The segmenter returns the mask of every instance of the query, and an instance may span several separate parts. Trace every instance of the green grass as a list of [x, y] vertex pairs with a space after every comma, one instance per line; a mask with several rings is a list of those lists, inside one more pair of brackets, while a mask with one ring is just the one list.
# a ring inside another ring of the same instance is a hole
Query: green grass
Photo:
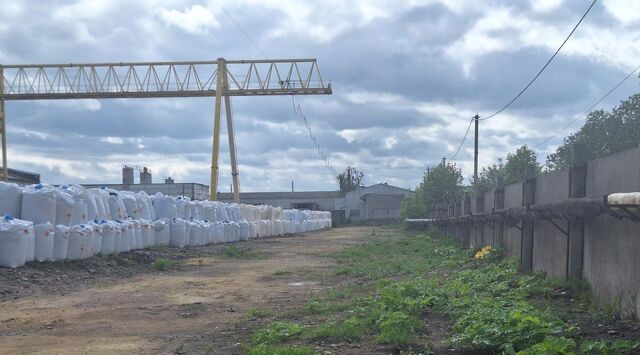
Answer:
[[246, 317], [248, 319], [266, 318], [267, 317], [273, 314], [270, 310], [258, 308], [252, 308], [247, 312]]
[[289, 318], [318, 317], [323, 321], [320, 325], [303, 325], [296, 323], [272, 323], [254, 334], [254, 343], [271, 345], [304, 340], [350, 343], [368, 341], [395, 346], [401, 350], [415, 349], [428, 342], [424, 337], [425, 327], [431, 312], [443, 315], [451, 321], [450, 337], [446, 346], [462, 351], [514, 354], [584, 354], [622, 354], [640, 348], [640, 341], [610, 343], [580, 338], [579, 329], [563, 320], [563, 313], [552, 306], [548, 296], [556, 287], [567, 287], [573, 291], [577, 300], [586, 304], [592, 302], [590, 290], [583, 284], [571, 284], [539, 273], [527, 274], [518, 273], [518, 261], [495, 258], [475, 260], [471, 252], [462, 250], [451, 240], [431, 233], [411, 236], [395, 235], [387, 236], [373, 235], [366, 244], [348, 248], [334, 255], [339, 265], [334, 269], [334, 275], [346, 275], [357, 285], [342, 289], [332, 288], [324, 298], [311, 300], [296, 314], [290, 313]]
[[151, 251], [160, 252], [165, 252], [169, 250], [169, 247], [165, 245], [155, 245], [149, 248]]
[[256, 332], [252, 338], [252, 342], [257, 345], [264, 345], [281, 343], [286, 340], [299, 338], [302, 334], [306, 327], [300, 324], [283, 322], [274, 322]]
[[286, 275], [292, 273], [290, 272], [292, 271], [281, 269], [274, 271], [273, 275], [276, 276]]
[[226, 247], [223, 253], [224, 256], [228, 258], [243, 259], [256, 259], [262, 257], [262, 254], [246, 249], [239, 248], [235, 245], [231, 245]]
[[155, 270], [160, 271], [164, 271], [174, 266], [175, 265], [174, 261], [164, 258], [158, 258], [153, 261], [151, 265]]
[[260, 345], [251, 347], [246, 351], [247, 355], [308, 355], [319, 354], [315, 350], [309, 347], [283, 346]]

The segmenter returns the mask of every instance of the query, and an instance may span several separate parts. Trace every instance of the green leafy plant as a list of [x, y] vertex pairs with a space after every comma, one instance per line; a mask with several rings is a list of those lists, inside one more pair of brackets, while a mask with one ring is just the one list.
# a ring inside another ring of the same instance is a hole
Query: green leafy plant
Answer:
[[171, 260], [164, 258], [158, 258], [153, 261], [151, 265], [155, 270], [160, 271], [164, 271], [175, 265], [175, 263]]
[[303, 325], [293, 323], [279, 322], [275, 322], [270, 324], [265, 328], [259, 330], [253, 335], [252, 339], [255, 344], [277, 344], [282, 342], [287, 339], [296, 338], [302, 334], [305, 329]]
[[308, 347], [284, 346], [257, 345], [259, 346], [250, 347], [247, 351], [247, 355], [311, 355], [318, 354], [318, 352]]

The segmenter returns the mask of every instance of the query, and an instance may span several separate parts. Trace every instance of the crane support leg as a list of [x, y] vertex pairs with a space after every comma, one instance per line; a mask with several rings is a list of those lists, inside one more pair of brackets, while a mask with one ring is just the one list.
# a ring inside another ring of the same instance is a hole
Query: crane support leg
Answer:
[[230, 155], [232, 174], [234, 201], [239, 204], [240, 201], [239, 174], [237, 165], [236, 150], [235, 137], [233, 121], [231, 103], [231, 98], [226, 94], [224, 98], [225, 102], [226, 117], [227, 123], [228, 135]]
[[224, 59], [220, 58], [217, 63], [217, 72], [216, 91], [214, 111], [214, 126], [213, 139], [212, 156], [211, 175], [210, 194], [209, 199], [213, 201], [217, 200], [218, 179], [219, 173], [219, 166], [218, 162], [219, 154], [221, 109], [224, 78], [226, 77], [226, 68]]
[[[5, 100], [0, 100], [0, 129], [2, 132], [2, 180], [8, 181], [8, 168], [7, 160], [6, 127]], [[1, 76], [0, 79], [1, 81]]]

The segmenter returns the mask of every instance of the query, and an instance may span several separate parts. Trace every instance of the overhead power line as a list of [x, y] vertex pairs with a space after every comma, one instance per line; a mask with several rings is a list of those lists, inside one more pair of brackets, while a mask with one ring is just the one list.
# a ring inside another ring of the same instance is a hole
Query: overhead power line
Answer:
[[492, 118], [496, 116], [502, 112], [506, 109], [512, 104], [533, 84], [549, 65], [564, 46], [593, 7], [598, 0], [593, 0], [593, 1], [565, 39], [560, 46], [544, 65], [538, 72], [520, 92], [505, 105], [497, 111], [490, 115], [479, 119], [482, 120], [487, 120]]
[[240, 31], [247, 39], [261, 54], [264, 58], [268, 58], [267, 54], [261, 48], [243, 28], [230, 14], [220, 3], [219, 6], [221, 9], [226, 15]]
[[324, 163], [330, 174], [334, 177], [338, 174], [335, 169], [329, 160], [329, 158], [320, 145], [316, 137], [313, 133], [310, 125], [308, 122], [307, 118], [302, 111], [300, 103], [296, 103], [295, 99], [295, 95], [292, 95], [292, 102], [294, 113], [302, 119], [308, 132], [309, 136], [317, 151]]
[[455, 153], [449, 160], [453, 160], [452, 161], [456, 159], [457, 155], [460, 151], [465, 142], [469, 132], [471, 126], [474, 121], [474, 118], [472, 118], [469, 122], [469, 124], [467, 128], [464, 136], [462, 140]]
[[573, 120], [550, 136], [534, 145], [533, 148], [536, 148], [547, 142], [555, 137], [574, 124], [574, 123], [583, 118], [597, 106], [609, 96], [616, 90], [628, 79], [637, 71], [640, 69], [640, 65], [639, 65], [612, 88], [602, 97], [589, 107], [585, 112], [578, 116]]

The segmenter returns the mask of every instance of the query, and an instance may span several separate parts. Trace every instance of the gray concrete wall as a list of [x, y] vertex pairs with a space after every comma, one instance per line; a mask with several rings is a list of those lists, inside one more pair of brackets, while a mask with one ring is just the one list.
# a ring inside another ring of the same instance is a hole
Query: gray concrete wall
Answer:
[[[619, 220], [607, 215], [586, 220], [585, 229], [583, 272], [583, 278], [588, 281], [598, 298], [605, 302], [618, 305], [624, 313], [635, 313], [640, 317], [640, 224], [627, 220]], [[616, 192], [633, 192], [640, 191], [640, 148], [636, 148], [601, 159], [590, 161], [587, 166], [587, 197], [597, 197]]]
[[[568, 237], [559, 230], [549, 221], [541, 220], [535, 220], [534, 225], [533, 256], [533, 271], [543, 271], [555, 276], [562, 277], [566, 276]], [[541, 175], [536, 178], [536, 190], [535, 203], [546, 203], [569, 199], [569, 171], [566, 169], [559, 172]], [[553, 221], [566, 231], [568, 231], [568, 222], [563, 220], [555, 220]]]
[[[511, 227], [504, 225], [504, 234], [503, 247], [508, 258], [521, 258], [521, 231], [515, 227]], [[505, 186], [505, 198], [504, 196], [505, 209], [522, 206], [522, 183], [518, 182], [510, 185]]]

